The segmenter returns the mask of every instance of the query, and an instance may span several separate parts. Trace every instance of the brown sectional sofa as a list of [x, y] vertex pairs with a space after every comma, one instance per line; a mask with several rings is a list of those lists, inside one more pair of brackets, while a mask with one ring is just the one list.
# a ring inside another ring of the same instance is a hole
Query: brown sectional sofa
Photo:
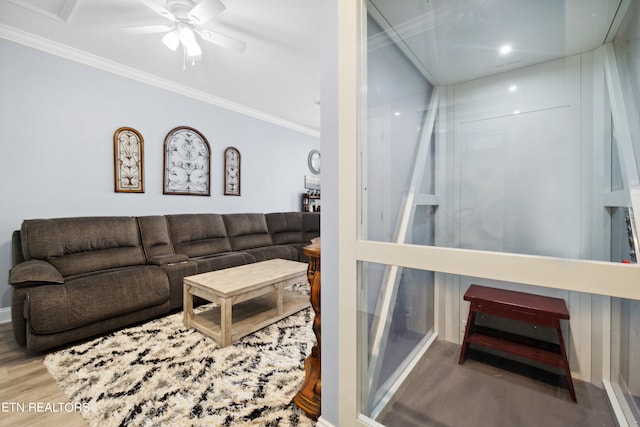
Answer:
[[274, 258], [281, 258], [306, 262], [302, 248], [321, 233], [318, 213], [285, 212], [281, 213], [213, 214], [194, 214], [129, 217], [86, 217], [24, 220], [21, 229], [13, 233], [13, 265], [8, 280], [12, 287], [12, 321], [16, 341], [30, 351], [39, 352], [159, 316], [182, 308], [182, 279], [186, 276]]

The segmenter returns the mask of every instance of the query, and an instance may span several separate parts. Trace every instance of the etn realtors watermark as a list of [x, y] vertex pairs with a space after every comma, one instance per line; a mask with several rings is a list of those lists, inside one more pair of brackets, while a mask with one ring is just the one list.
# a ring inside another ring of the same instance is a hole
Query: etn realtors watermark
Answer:
[[89, 407], [88, 403], [76, 402], [77, 403], [63, 402], [0, 402], [0, 413], [60, 413], [83, 412], [89, 412]]

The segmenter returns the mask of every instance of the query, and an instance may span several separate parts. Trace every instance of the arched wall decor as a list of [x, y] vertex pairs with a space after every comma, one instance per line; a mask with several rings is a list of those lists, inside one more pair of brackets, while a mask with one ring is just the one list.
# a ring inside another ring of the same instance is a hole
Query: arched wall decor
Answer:
[[224, 158], [224, 169], [225, 173], [224, 178], [224, 195], [231, 195], [240, 196], [241, 172], [241, 156], [239, 150], [234, 147], [229, 147], [225, 149]]
[[210, 196], [210, 146], [205, 136], [195, 129], [185, 126], [173, 128], [167, 135], [164, 144], [164, 170], [163, 175], [164, 181], [163, 194], [196, 195]]
[[128, 127], [121, 127], [114, 132], [114, 186], [115, 192], [119, 192], [144, 193], [144, 143], [142, 135], [135, 129]]

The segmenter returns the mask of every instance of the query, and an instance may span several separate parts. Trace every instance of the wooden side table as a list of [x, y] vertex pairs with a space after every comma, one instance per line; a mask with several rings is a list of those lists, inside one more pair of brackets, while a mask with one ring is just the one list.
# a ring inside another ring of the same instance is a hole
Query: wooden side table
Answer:
[[307, 416], [315, 420], [320, 416], [321, 408], [321, 316], [320, 299], [321, 283], [320, 260], [320, 251], [321, 243], [319, 237], [312, 241], [312, 244], [303, 248], [303, 252], [310, 258], [307, 273], [307, 277], [311, 286], [310, 297], [311, 304], [315, 314], [312, 328], [316, 337], [316, 341], [310, 354], [305, 361], [305, 379], [298, 393], [294, 396], [293, 401], [297, 406], [305, 412]]
[[[563, 369], [566, 375], [569, 391], [573, 402], [577, 401], [568, 362], [563, 336], [560, 325], [560, 320], [568, 320], [570, 316], [564, 300], [539, 295], [475, 285], [471, 285], [464, 296], [464, 300], [470, 301], [471, 304], [459, 359], [460, 365], [464, 362], [469, 343], [526, 358], [550, 366]], [[475, 318], [478, 313], [491, 315], [544, 327], [556, 329], [558, 343], [543, 341], [475, 324]]]

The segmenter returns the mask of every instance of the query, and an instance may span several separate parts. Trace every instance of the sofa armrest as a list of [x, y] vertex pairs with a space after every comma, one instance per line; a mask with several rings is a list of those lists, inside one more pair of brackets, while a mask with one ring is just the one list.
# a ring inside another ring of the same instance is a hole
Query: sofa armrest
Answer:
[[37, 260], [31, 260], [18, 264], [10, 270], [9, 283], [15, 287], [20, 287], [44, 284], [63, 284], [64, 280], [62, 274], [51, 264], [45, 261]]
[[189, 261], [189, 256], [182, 254], [169, 254], [165, 255], [160, 255], [152, 257], [148, 260], [148, 264], [159, 265], [159, 266], [166, 265], [175, 264]]

